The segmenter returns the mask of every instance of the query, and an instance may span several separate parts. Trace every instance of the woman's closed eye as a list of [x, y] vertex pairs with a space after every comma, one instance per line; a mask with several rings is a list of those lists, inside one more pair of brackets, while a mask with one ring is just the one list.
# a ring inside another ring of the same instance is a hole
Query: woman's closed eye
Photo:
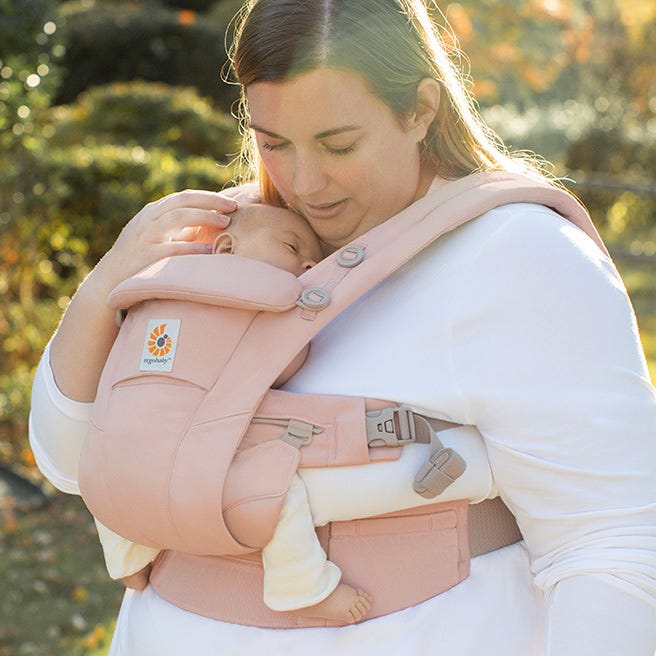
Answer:
[[332, 144], [322, 143], [322, 147], [329, 153], [336, 156], [344, 156], [349, 154], [353, 152], [355, 148], [355, 143], [351, 143], [347, 145], [343, 146], [331, 145]]
[[289, 142], [284, 142], [276, 143], [266, 142], [262, 141], [260, 146], [263, 150], [270, 151], [274, 151], [279, 150], [283, 148], [289, 144]]

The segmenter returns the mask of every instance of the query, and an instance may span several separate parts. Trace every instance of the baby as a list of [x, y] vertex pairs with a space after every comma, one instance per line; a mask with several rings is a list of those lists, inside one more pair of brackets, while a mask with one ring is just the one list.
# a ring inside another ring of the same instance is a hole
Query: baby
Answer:
[[[262, 551], [264, 571], [264, 603], [275, 611], [294, 611], [301, 616], [351, 623], [361, 621], [369, 610], [372, 600], [367, 593], [340, 582], [341, 570], [327, 559], [315, 533], [305, 487], [300, 477], [295, 475], [284, 504], [274, 536]], [[323, 257], [320, 242], [305, 220], [297, 214], [282, 208], [257, 204], [242, 205], [231, 216], [231, 225], [220, 233], [214, 243], [213, 252], [217, 254], [234, 254], [262, 261], [285, 270], [297, 276], [308, 270]], [[139, 573], [157, 556], [158, 550], [133, 543], [115, 534], [96, 520], [108, 570], [112, 578], [123, 578], [129, 587], [138, 587]]]

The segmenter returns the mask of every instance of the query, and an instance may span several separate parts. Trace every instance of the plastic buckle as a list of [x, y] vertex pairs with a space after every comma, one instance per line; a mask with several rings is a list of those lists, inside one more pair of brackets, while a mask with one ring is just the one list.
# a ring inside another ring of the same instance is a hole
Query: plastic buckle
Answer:
[[283, 434], [282, 433], [281, 439], [298, 449], [311, 443], [313, 435], [322, 432], [323, 428], [300, 420], [290, 419]]
[[459, 454], [449, 447], [433, 452], [422, 466], [414, 479], [413, 490], [425, 498], [434, 498], [440, 494], [460, 476], [466, 470], [466, 463]]
[[395, 407], [391, 407], [369, 411], [365, 415], [368, 444], [369, 447], [395, 447], [416, 442], [416, 437], [413, 411], [408, 406], [400, 405]]

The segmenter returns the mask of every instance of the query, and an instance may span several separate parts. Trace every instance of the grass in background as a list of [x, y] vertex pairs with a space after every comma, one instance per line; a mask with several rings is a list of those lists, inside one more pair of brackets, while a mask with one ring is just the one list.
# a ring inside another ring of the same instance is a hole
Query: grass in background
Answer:
[[19, 511], [6, 504], [0, 511], [0, 579], [3, 589], [0, 595], [0, 656], [102, 656], [107, 652], [123, 591], [122, 586], [110, 580], [104, 567], [102, 554], [92, 519], [79, 497], [55, 492], [50, 503], [40, 510]]

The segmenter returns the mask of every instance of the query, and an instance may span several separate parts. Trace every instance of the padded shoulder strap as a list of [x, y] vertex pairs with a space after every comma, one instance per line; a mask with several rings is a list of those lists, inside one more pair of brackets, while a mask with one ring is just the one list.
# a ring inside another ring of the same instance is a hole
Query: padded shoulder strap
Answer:
[[[439, 236], [496, 207], [512, 203], [527, 202], [548, 206], [585, 231], [606, 255], [607, 251], [586, 210], [573, 196], [544, 182], [536, 181], [524, 176], [505, 173], [479, 173], [445, 184], [361, 237], [353, 243], [328, 257], [300, 277], [306, 296], [312, 297], [314, 290], [317, 297], [327, 297], [328, 303], [325, 308], [317, 310], [298, 308], [279, 316], [261, 314], [256, 317], [226, 369], [226, 373], [206, 400], [207, 410], [214, 415], [214, 395], [221, 399], [221, 404], [237, 414], [255, 406], [280, 371], [313, 336], [349, 305], [392, 273]], [[263, 357], [256, 366], [257, 370], [248, 384], [251, 394], [232, 385], [233, 375], [239, 372], [242, 377], [245, 372], [239, 353], [242, 349], [244, 353], [261, 350]], [[343, 252], [363, 253], [363, 260], [356, 266], [340, 264]], [[267, 346], [276, 343], [275, 352]], [[261, 390], [260, 396], [254, 391], [258, 386]], [[201, 407], [199, 418], [205, 413]]]
[[[607, 253], [584, 207], [570, 195], [544, 182], [536, 181], [524, 176], [504, 173], [481, 173], [444, 184], [387, 221], [363, 235], [355, 242], [327, 258], [300, 277], [304, 290], [305, 305], [282, 314], [258, 313], [220, 378], [199, 406], [188, 431], [203, 431], [209, 426], [219, 427], [228, 421], [235, 441], [225, 440], [221, 460], [225, 463], [226, 473], [238, 444], [261, 400], [278, 375], [312, 337], [350, 304], [413, 257], [418, 252], [441, 235], [493, 208], [510, 203], [527, 202], [542, 204], [552, 208], [585, 231], [603, 251]], [[233, 540], [234, 549], [237, 553], [241, 545]], [[226, 526], [226, 541], [232, 539]]]

